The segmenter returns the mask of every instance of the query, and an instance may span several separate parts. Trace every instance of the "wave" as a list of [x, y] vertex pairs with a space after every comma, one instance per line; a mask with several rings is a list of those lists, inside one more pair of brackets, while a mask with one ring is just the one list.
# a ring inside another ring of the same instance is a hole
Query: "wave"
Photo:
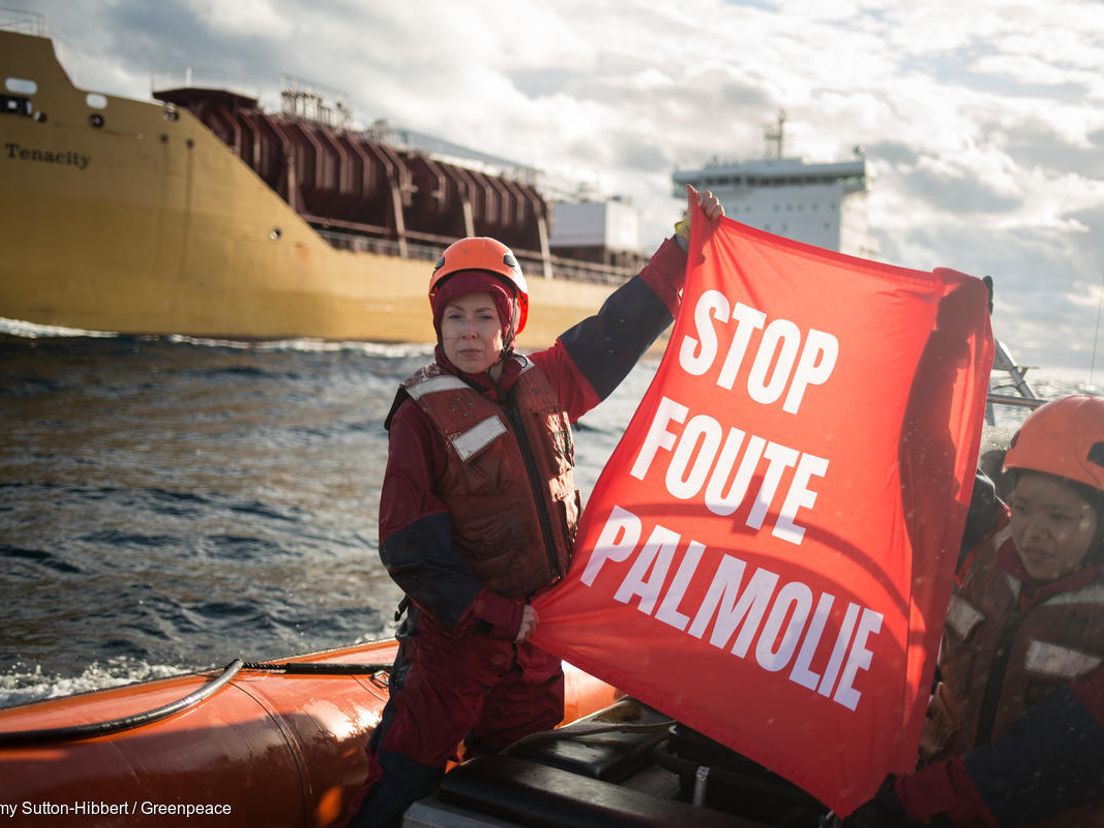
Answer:
[[[28, 562], [35, 567], [42, 567], [61, 575], [78, 575], [83, 574], [84, 570], [55, 554], [44, 550], [23, 548], [7, 544], [0, 544], [0, 559]], [[14, 574], [14, 564], [7, 574]]]
[[195, 337], [183, 335], [168, 335], [159, 339], [176, 344], [185, 344], [203, 347], [226, 348], [264, 352], [336, 353], [341, 352], [360, 353], [371, 356], [402, 358], [432, 354], [434, 345], [430, 343], [392, 343], [365, 341], [324, 340], [309, 338], [295, 338], [276, 340], [239, 340]]
[[19, 666], [0, 674], [0, 708], [11, 707], [75, 694], [95, 691], [132, 683], [168, 678], [189, 673], [179, 666], [152, 664], [127, 656], [119, 656], [90, 663], [80, 674], [67, 676], [44, 673], [41, 666]]

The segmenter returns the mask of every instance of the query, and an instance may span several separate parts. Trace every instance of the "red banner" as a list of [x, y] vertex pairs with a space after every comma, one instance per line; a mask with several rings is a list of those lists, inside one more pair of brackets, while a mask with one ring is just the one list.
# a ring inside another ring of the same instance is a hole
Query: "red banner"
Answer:
[[590, 497], [565, 582], [534, 601], [540, 617], [535, 643], [780, 774], [844, 815], [872, 796], [887, 773], [912, 770], [976, 462], [992, 352], [985, 285], [951, 270], [913, 271], [840, 255], [763, 233], [727, 219], [711, 226], [695, 207], [684, 301], [659, 371]]

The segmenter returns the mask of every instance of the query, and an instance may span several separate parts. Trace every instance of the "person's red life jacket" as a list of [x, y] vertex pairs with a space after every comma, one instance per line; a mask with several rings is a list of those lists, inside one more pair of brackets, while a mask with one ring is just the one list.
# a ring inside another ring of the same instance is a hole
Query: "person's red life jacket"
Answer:
[[574, 446], [569, 419], [545, 375], [526, 357], [512, 356], [522, 362], [521, 373], [511, 389], [508, 403], [503, 408], [435, 364], [425, 366], [402, 384], [406, 392], [433, 425], [447, 447], [448, 465], [435, 493], [448, 505], [452, 521], [454, 547], [487, 588], [506, 597], [528, 596], [560, 579], [566, 571], [574, 541], [580, 508], [579, 494], [573, 482]]
[[1051, 583], [1034, 585], [1023, 576], [1008, 528], [982, 547], [952, 598], [947, 613], [939, 666], [942, 680], [932, 700], [921, 746], [923, 764], [956, 756], [998, 738], [1031, 707], [1055, 689], [1068, 684], [1104, 664], [1104, 581], [1100, 565], [1084, 567]]

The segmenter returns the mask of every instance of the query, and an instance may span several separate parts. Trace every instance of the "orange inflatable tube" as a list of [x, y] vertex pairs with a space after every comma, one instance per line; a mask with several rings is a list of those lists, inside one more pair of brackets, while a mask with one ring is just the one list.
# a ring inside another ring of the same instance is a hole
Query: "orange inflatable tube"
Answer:
[[[73, 824], [103, 826], [161, 825], [184, 817], [188, 826], [330, 826], [340, 820], [368, 771], [363, 749], [388, 699], [386, 671], [349, 675], [304, 675], [244, 669], [207, 698], [163, 719], [107, 735], [0, 747], [0, 818], [16, 818], [15, 824]], [[177, 701], [214, 680], [210, 674], [194, 674], [0, 710], [0, 734], [86, 725], [135, 715]], [[565, 664], [567, 722], [611, 705], [620, 695], [613, 687]], [[292, 664], [391, 664], [397, 642], [390, 640], [290, 658]]]

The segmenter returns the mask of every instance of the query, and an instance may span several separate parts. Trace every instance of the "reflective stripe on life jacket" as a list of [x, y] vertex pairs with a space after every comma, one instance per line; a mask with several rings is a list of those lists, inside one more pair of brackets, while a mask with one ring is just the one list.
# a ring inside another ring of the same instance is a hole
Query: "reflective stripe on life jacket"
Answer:
[[453, 546], [486, 587], [506, 597], [527, 596], [559, 579], [567, 568], [578, 522], [579, 496], [573, 482], [574, 447], [569, 420], [548, 380], [528, 358], [513, 356], [522, 363], [522, 371], [510, 391], [509, 402], [505, 409], [435, 364], [424, 367], [402, 384], [407, 394], [425, 414], [448, 448], [446, 470], [434, 491], [448, 506], [453, 526]]

